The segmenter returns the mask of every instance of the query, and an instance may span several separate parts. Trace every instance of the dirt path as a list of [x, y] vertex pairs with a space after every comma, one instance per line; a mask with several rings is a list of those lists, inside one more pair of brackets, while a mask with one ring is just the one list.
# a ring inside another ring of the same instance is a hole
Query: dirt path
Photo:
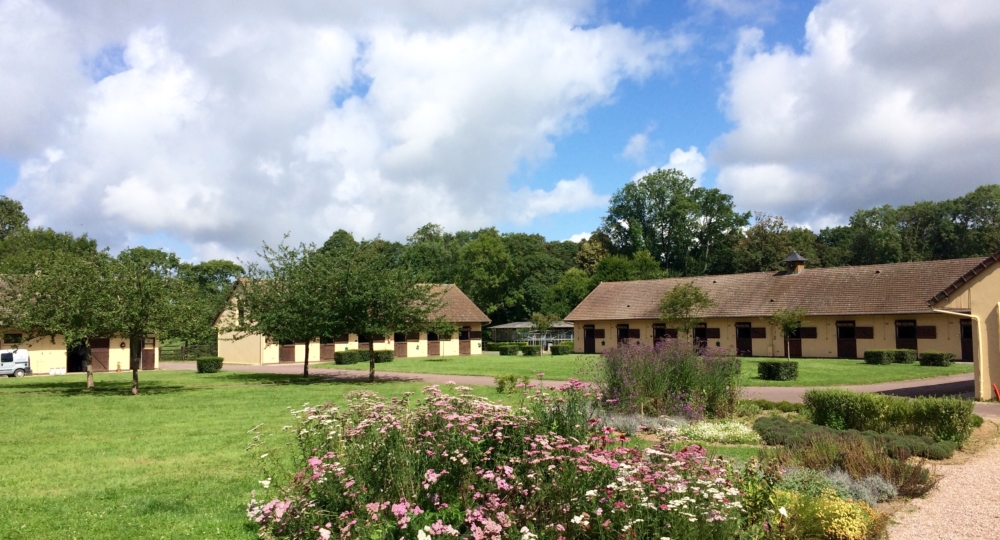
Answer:
[[993, 432], [984, 443], [986, 448], [972, 455], [956, 455], [952, 463], [939, 466], [937, 472], [942, 476], [936, 488], [923, 498], [914, 500], [893, 516], [895, 523], [888, 528], [890, 540], [994, 540], [1000, 537], [1000, 444], [996, 443], [997, 425], [986, 423]]

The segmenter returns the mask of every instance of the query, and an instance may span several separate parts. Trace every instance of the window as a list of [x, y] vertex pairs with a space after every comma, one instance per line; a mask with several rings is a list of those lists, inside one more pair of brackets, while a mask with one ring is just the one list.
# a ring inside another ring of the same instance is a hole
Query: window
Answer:
[[469, 340], [470, 338], [471, 328], [468, 326], [464, 326], [460, 329], [459, 334], [459, 340]]
[[394, 333], [393, 337], [394, 341], [399, 343], [406, 342], [407, 340], [407, 335], [404, 333]]
[[855, 327], [855, 323], [852, 321], [848, 322], [836, 322], [837, 330], [837, 339], [856, 339]]
[[627, 324], [622, 325], [617, 325], [617, 341], [620, 343], [626, 342], [629, 337], [629, 328]]
[[13, 362], [14, 358], [13, 357], [13, 353], [3, 353], [1, 354], [0, 355], [0, 362], [5, 363], [9, 362]]
[[752, 339], [752, 329], [750, 323], [736, 323], [736, 339]]
[[429, 332], [427, 338], [429, 342], [435, 342], [439, 341], [439, 338], [437, 333]]
[[902, 339], [917, 339], [917, 332], [916, 321], [912, 320], [895, 321], [896, 331], [896, 337]]
[[8, 334], [3, 334], [3, 344], [17, 344], [21, 343], [23, 338], [22, 334], [16, 333], [12, 333]]

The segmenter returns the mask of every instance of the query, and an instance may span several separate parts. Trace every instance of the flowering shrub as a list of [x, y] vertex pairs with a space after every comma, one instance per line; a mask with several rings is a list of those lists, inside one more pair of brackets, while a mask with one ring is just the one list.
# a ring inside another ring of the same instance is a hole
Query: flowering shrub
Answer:
[[621, 408], [631, 412], [677, 415], [695, 419], [705, 416], [716, 417], [728, 417], [734, 413], [738, 404], [741, 376], [740, 359], [719, 348], [696, 348], [693, 344], [677, 339], [667, 339], [653, 347], [642, 344], [624, 344], [604, 352], [595, 369], [596, 379], [603, 393]]
[[701, 421], [662, 430], [666, 439], [683, 437], [693, 441], [710, 442], [726, 444], [762, 444], [762, 439], [751, 427], [744, 423], [737, 421], [725, 420], [727, 421]]
[[503, 539], [732, 538], [747, 517], [738, 483], [741, 477], [726, 461], [709, 459], [702, 448], [693, 445], [675, 453], [660, 445], [641, 451], [626, 445], [628, 438], [579, 413], [588, 396], [586, 386], [576, 381], [554, 394], [542, 393], [531, 398], [525, 408], [515, 410], [467, 395], [452, 396], [432, 387], [412, 406], [408, 397], [386, 401], [369, 392], [348, 394], [346, 407], [329, 404], [297, 410], [295, 427], [302, 467], [285, 487], [263, 485], [268, 496], [249, 504], [248, 514], [264, 538], [443, 538]]
[[780, 507], [781, 520], [777, 523], [775, 528], [782, 538], [799, 538], [803, 539], [820, 538], [835, 540], [864, 540], [883, 537], [887, 519], [878, 513], [863, 501], [850, 501], [839, 498], [832, 490], [827, 490], [816, 496], [795, 492], [779, 490], [774, 495]]

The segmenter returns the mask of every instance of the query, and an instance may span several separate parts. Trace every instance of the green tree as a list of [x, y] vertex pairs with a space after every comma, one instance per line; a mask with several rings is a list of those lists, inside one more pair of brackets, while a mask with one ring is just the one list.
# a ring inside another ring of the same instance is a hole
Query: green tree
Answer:
[[93, 256], [98, 252], [96, 241], [85, 236], [76, 237], [70, 233], [59, 233], [47, 228], [16, 228], [0, 241], [0, 274], [27, 274], [39, 270], [41, 264], [48, 260], [49, 256], [55, 253], [63, 253], [84, 256]]
[[852, 231], [851, 253], [852, 252], [851, 264], [863, 265], [872, 264], [901, 262], [903, 258], [902, 238], [898, 224], [898, 214], [890, 204], [866, 210], [857, 210], [850, 219], [849, 226]]
[[770, 324], [781, 329], [784, 339], [784, 345], [786, 353], [786, 358], [790, 360], [789, 340], [798, 330], [807, 314], [806, 310], [802, 308], [795, 308], [789, 309], [781, 309], [775, 312], [770, 319]]
[[587, 240], [580, 243], [579, 251], [575, 257], [575, 262], [578, 267], [588, 274], [593, 274], [601, 260], [605, 257], [609, 255], [609, 252], [602, 242]]
[[27, 228], [29, 221], [28, 216], [24, 213], [22, 204], [18, 201], [4, 196], [0, 196], [0, 240], [4, 239], [16, 230]]
[[685, 274], [690, 275], [725, 272], [730, 270], [733, 249], [743, 227], [747, 226], [751, 213], [736, 213], [732, 196], [723, 193], [717, 189], [695, 188], [692, 195], [698, 206], [698, 212], [694, 224], [694, 243], [690, 249], [688, 263], [685, 267]]
[[211, 260], [195, 264], [181, 263], [178, 268], [177, 282], [173, 286], [178, 300], [187, 311], [187, 315], [178, 320], [178, 324], [172, 333], [173, 337], [181, 339], [188, 343], [210, 343], [216, 340], [217, 332], [213, 325], [215, 319], [226, 307], [236, 281], [243, 273], [243, 268], [237, 264], [227, 260]]
[[511, 286], [511, 278], [514, 272], [514, 264], [505, 244], [497, 231], [491, 228], [480, 231], [476, 238], [464, 246], [459, 253], [458, 268], [456, 281], [459, 286], [488, 316], [503, 308], [514, 305], [523, 299], [517, 295], [521, 292]]
[[329, 255], [345, 252], [350, 252], [356, 249], [359, 245], [351, 233], [339, 228], [330, 236], [318, 250], [323, 253]]
[[700, 288], [692, 282], [679, 284], [664, 294], [660, 303], [660, 319], [668, 325], [688, 334], [702, 321], [700, 317], [701, 313], [715, 305], [714, 301]]
[[578, 268], [570, 268], [561, 276], [557, 282], [548, 288], [543, 305], [543, 312], [559, 315], [561, 319], [569, 314], [592, 290], [594, 285], [587, 273]]
[[754, 212], [754, 224], [747, 229], [743, 237], [739, 241], [734, 252], [734, 262], [738, 272], [779, 271], [783, 266], [781, 262], [793, 249], [789, 234], [789, 229], [782, 217], [759, 212]]
[[817, 245], [821, 262], [824, 267], [837, 267], [849, 264], [852, 258], [852, 253], [851, 248], [853, 237], [852, 229], [846, 226], [823, 228], [817, 238]]

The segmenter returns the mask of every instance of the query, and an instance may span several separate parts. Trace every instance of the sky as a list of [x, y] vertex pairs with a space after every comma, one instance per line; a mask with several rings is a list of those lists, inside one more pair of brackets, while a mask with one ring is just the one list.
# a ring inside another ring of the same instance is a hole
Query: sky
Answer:
[[648, 170], [672, 166], [732, 196], [739, 210], [769, 212], [814, 229], [844, 223], [855, 209], [951, 198], [998, 179], [1000, 151], [1000, 3], [975, 0], [825, 0], [817, 3], [786, 0], [374, 0], [363, 2], [184, 0], [118, 3], [81, 0], [0, 0], [0, 193], [22, 202], [33, 224], [90, 236], [114, 250], [137, 245], [166, 248], [189, 260], [251, 257], [263, 242], [318, 242], [340, 227], [360, 237], [402, 240], [425, 223], [434, 222], [451, 231], [486, 227], [543, 234], [548, 240], [580, 239], [599, 226], [610, 195]]

